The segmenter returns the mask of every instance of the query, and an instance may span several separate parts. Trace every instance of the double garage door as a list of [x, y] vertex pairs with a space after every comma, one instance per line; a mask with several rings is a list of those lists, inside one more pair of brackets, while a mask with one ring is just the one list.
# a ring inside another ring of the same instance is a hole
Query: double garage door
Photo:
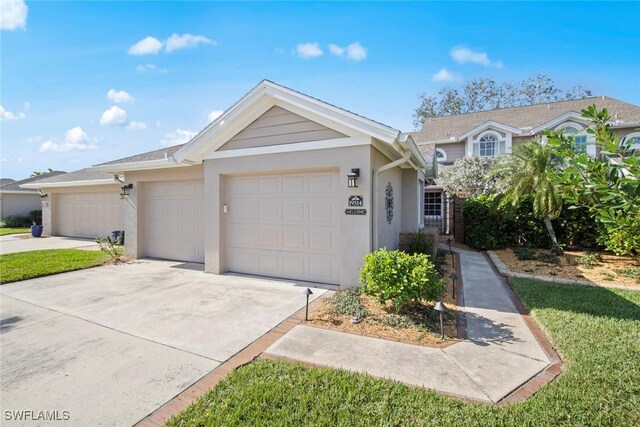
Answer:
[[267, 175], [229, 178], [228, 186], [228, 208], [227, 212], [228, 234], [228, 258], [229, 270], [233, 272], [338, 284], [340, 266], [339, 251], [340, 212], [338, 174], [332, 171], [303, 174]]
[[146, 255], [150, 257], [191, 262], [204, 262], [204, 186], [203, 182], [161, 182], [145, 184], [144, 198], [145, 212], [145, 235]]
[[104, 191], [100, 192], [72, 193], [56, 194], [55, 211], [53, 215], [53, 234], [61, 236], [88, 238], [94, 238], [110, 234], [114, 231], [123, 229], [124, 224], [123, 217], [123, 203], [117, 191]]

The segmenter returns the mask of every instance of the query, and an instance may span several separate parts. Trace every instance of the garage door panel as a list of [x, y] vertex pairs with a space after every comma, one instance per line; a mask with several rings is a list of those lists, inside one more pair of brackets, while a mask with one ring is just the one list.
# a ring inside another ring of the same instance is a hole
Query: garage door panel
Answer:
[[204, 262], [204, 186], [202, 182], [179, 182], [173, 183], [161, 182], [145, 183], [146, 191], [145, 205], [146, 229], [146, 255], [152, 257], [194, 262]]
[[114, 231], [124, 229], [123, 210], [123, 201], [120, 197], [118, 192], [112, 191], [103, 191], [101, 192], [73, 193], [65, 193], [56, 195], [56, 207], [53, 217], [53, 233], [56, 235], [72, 237], [93, 238], [110, 234]]
[[292, 174], [246, 177], [230, 177], [228, 187], [229, 270], [236, 272], [339, 284], [339, 221], [340, 207], [337, 188], [337, 172], [319, 172], [307, 174]]

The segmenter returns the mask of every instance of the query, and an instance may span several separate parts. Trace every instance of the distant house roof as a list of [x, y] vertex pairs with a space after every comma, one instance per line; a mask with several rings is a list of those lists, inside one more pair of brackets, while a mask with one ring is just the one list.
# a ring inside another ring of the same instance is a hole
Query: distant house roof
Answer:
[[476, 127], [488, 121], [495, 121], [511, 127], [530, 130], [539, 126], [557, 117], [572, 111], [578, 113], [587, 106], [595, 104], [599, 109], [606, 108], [614, 121], [618, 121], [617, 126], [623, 126], [627, 122], [630, 126], [637, 126], [637, 122], [640, 121], [640, 107], [609, 97], [589, 97], [582, 99], [498, 109], [479, 112], [429, 118], [425, 120], [420, 131], [412, 133], [413, 139], [418, 143], [449, 140], [455, 138]]
[[166, 155], [166, 157], [171, 156], [186, 144], [182, 144], [178, 145], [172, 146], [156, 150], [123, 158], [95, 165], [96, 166], [110, 165], [148, 161], [164, 159]]
[[8, 178], [0, 178], [0, 187], [11, 183], [16, 182], [16, 180]]
[[66, 175], [66, 172], [62, 171], [51, 171], [53, 172], [44, 173], [40, 175], [31, 177], [18, 181], [14, 181], [4, 185], [0, 186], [0, 192], [23, 192], [27, 193], [31, 192], [35, 192], [35, 189], [26, 188], [22, 188], [21, 185], [27, 184], [44, 179], [54, 178], [62, 175]]
[[34, 180], [20, 185], [24, 188], [31, 189], [77, 185], [93, 185], [110, 184], [115, 183], [115, 181], [112, 174], [106, 172], [96, 171], [91, 168], [87, 168], [60, 175], [50, 176], [43, 179]]

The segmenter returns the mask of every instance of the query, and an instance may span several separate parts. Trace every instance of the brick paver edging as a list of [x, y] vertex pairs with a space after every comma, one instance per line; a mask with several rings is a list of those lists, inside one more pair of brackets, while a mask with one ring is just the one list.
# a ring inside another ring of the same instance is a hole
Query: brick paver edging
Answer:
[[[433, 343], [423, 343], [380, 335], [371, 334], [363, 332], [357, 332], [339, 329], [339, 328], [306, 322], [303, 322], [305, 326], [343, 333], [353, 335], [403, 343], [408, 344], [426, 347], [437, 348], [443, 349], [463, 341], [467, 338], [466, 329], [467, 325], [466, 316], [464, 309], [464, 298], [462, 278], [460, 263], [460, 255], [456, 252], [454, 252], [457, 279], [455, 288], [457, 310], [456, 313], [456, 338], [450, 338], [443, 342]], [[312, 311], [310, 307], [310, 318], [312, 313], [320, 307], [317, 304]], [[327, 297], [334, 294], [334, 292], [327, 292], [322, 296]]]
[[[498, 275], [499, 281], [502, 285], [524, 321], [549, 359], [550, 363], [547, 367], [499, 401], [497, 405], [506, 405], [521, 402], [526, 400], [535, 394], [541, 387], [555, 379], [563, 371], [563, 363], [550, 340], [545, 333], [536, 322], [515, 292], [504, 277]], [[500, 272], [494, 263], [489, 262], [495, 272]], [[492, 258], [489, 254], [484, 256], [488, 259]]]
[[[137, 423], [135, 427], [155, 427], [162, 426], [172, 417], [184, 410], [192, 403], [215, 386], [236, 368], [249, 363], [255, 359], [265, 350], [293, 328], [304, 321], [305, 307], [299, 310], [243, 349], [208, 373], [170, 400]], [[309, 304], [310, 311], [320, 305], [332, 292], [325, 292]]]
[[553, 276], [534, 275], [530, 274], [511, 271], [509, 268], [494, 251], [488, 250], [486, 253], [496, 269], [503, 277], [511, 277], [531, 279], [556, 283], [565, 284], [581, 285], [585, 286], [598, 287], [636, 291], [640, 291], [640, 287], [638, 288], [629, 287], [622, 285], [613, 284], [595, 283], [588, 281], [577, 280], [561, 278]]

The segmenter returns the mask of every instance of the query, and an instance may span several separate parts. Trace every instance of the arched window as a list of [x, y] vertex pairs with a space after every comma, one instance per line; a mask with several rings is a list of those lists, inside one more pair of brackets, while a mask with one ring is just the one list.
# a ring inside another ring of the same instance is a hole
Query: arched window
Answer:
[[486, 134], [480, 138], [479, 143], [479, 151], [478, 155], [481, 157], [492, 157], [496, 155], [496, 151], [498, 142], [498, 137], [494, 134]]
[[626, 136], [626, 142], [628, 145], [628, 153], [634, 152], [636, 155], [640, 155], [640, 132], [634, 132]]
[[447, 155], [444, 149], [438, 148], [436, 148], [436, 158], [438, 162], [447, 161]]
[[573, 137], [573, 147], [576, 152], [586, 153], [587, 149], [587, 136], [583, 129], [575, 126], [571, 124], [568, 124], [561, 128], [562, 132], [565, 135]]

